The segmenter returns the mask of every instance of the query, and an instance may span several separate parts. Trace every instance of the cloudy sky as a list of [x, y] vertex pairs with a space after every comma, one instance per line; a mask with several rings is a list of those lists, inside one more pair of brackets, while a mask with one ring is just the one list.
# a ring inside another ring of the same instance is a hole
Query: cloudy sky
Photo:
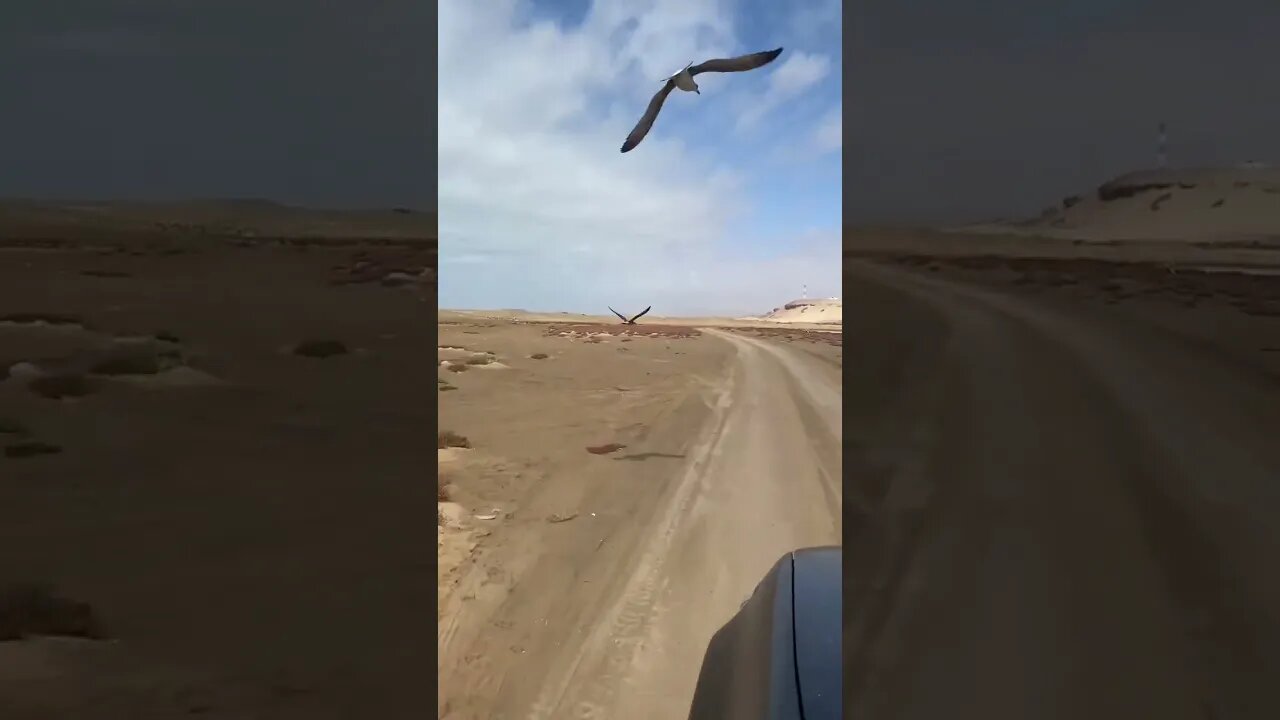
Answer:
[[435, 71], [429, 3], [418, 0], [335, 1], [286, 0], [4, 0], [0, 10], [0, 196], [62, 198], [177, 200], [195, 197], [254, 197], [321, 207], [434, 207], [435, 171], [431, 145], [434, 121], [430, 111]]
[[[440, 0], [439, 11], [438, 160], [441, 306], [603, 312], [607, 304], [628, 313], [652, 304], [655, 314], [762, 313], [808, 290], [810, 296], [840, 295], [841, 67], [840, 2], [829, 0], [781, 3], [770, 0], [593, 0], [572, 2]], [[780, 47], [786, 50], [773, 64], [747, 74], [699, 76], [702, 95], [673, 92], [645, 142], [624, 156], [618, 149], [663, 78], [690, 62]]]
[[1118, 174], [1154, 164], [1158, 122], [1167, 121], [1171, 165], [1231, 164], [1254, 159], [1280, 163], [1280, 11], [1278, 0], [985, 0], [981, 3], [950, 0], [859, 0], [848, 3], [845, 38], [848, 148], [845, 156], [846, 220], [851, 223], [924, 220], [946, 221], [1031, 214], [1067, 195], [1089, 190]]

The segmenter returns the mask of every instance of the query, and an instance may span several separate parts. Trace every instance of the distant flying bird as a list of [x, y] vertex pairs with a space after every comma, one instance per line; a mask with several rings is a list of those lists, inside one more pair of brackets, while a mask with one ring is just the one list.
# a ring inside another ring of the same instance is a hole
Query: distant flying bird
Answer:
[[608, 308], [622, 320], [624, 324], [636, 324], [635, 321], [650, 311], [651, 306], [629, 319], [628, 318], [619, 313], [611, 307]]
[[784, 48], [754, 53], [727, 59], [712, 59], [696, 65], [691, 63], [679, 72], [665, 79], [663, 87], [654, 95], [642, 117], [626, 139], [620, 150], [624, 154], [636, 147], [644, 138], [652, 126], [667, 96], [675, 88], [700, 94], [699, 88], [693, 77], [701, 73], [708, 72], [738, 72], [750, 70], [766, 65], [778, 57]]

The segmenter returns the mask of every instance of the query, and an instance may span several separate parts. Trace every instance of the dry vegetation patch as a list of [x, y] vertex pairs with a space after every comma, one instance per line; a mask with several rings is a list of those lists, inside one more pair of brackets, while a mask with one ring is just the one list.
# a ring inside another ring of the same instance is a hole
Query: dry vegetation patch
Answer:
[[90, 639], [104, 639], [108, 637], [99, 618], [89, 604], [61, 597], [48, 587], [36, 585], [25, 585], [6, 588], [0, 592], [0, 641], [12, 641], [38, 636], [57, 636]]
[[438, 433], [438, 449], [455, 448], [461, 448], [468, 449], [472, 447], [470, 441], [465, 437], [455, 432], [446, 430]]

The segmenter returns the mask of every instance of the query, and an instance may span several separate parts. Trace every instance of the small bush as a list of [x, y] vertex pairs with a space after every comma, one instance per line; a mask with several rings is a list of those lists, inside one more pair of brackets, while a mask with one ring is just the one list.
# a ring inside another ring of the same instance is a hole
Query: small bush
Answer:
[[93, 393], [97, 390], [97, 386], [84, 376], [75, 374], [40, 376], [28, 382], [28, 390], [44, 398], [53, 399], [84, 397]]
[[62, 449], [60, 446], [37, 441], [27, 441], [9, 445], [4, 448], [4, 453], [5, 457], [16, 459], [27, 458], [61, 453]]
[[348, 349], [343, 342], [334, 340], [307, 340], [299, 343], [294, 350], [294, 354], [305, 357], [318, 358], [325, 358], [338, 355], [348, 354]]
[[544, 353], [535, 353], [529, 357], [536, 360], [547, 359], [548, 355]]
[[128, 375], [154, 375], [182, 364], [181, 353], [169, 350], [156, 352], [153, 348], [137, 352], [114, 352], [94, 363], [90, 371], [95, 374], [111, 376]]
[[0, 592], [0, 641], [11, 641], [33, 636], [57, 636], [93, 639], [104, 639], [108, 637], [91, 605], [57, 596], [50, 588], [32, 585], [6, 588]]
[[0, 417], [0, 434], [23, 435], [27, 434], [28, 430], [25, 425], [16, 419]]
[[470, 441], [465, 437], [452, 431], [442, 431], [438, 433], [438, 449], [443, 449], [452, 447], [463, 448], [471, 448]]

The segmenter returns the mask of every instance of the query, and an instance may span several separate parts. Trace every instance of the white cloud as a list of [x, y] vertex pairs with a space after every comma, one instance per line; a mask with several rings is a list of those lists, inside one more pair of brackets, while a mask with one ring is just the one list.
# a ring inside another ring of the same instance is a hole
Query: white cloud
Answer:
[[842, 0], [812, 0], [797, 5], [795, 12], [791, 17], [790, 30], [797, 37], [811, 40], [824, 36], [837, 38], [841, 35], [842, 11]]
[[744, 107], [738, 118], [739, 129], [747, 129], [755, 126], [767, 114], [784, 103], [803, 94], [827, 76], [830, 71], [831, 64], [829, 58], [824, 55], [807, 53], [799, 51], [790, 54], [782, 64], [769, 76], [768, 85], [762, 97], [752, 99], [750, 103]]
[[842, 147], [842, 107], [838, 105], [820, 119], [813, 135], [814, 145], [819, 152], [832, 152], [839, 151]]
[[[651, 133], [636, 151], [621, 155], [619, 147], [662, 78], [689, 61], [746, 51], [736, 40], [728, 3], [718, 0], [594, 1], [582, 25], [567, 29], [548, 22], [529, 22], [526, 5], [515, 0], [440, 0], [439, 11], [438, 146], [441, 300], [458, 306], [511, 305], [527, 294], [526, 304], [546, 303], [548, 297], [562, 298], [567, 311], [583, 303], [640, 301], [661, 294], [694, 313], [704, 306], [752, 305], [751, 288], [778, 284], [792, 273], [809, 276], [838, 256], [838, 237], [824, 254], [803, 244], [773, 265], [733, 260], [720, 244], [731, 221], [746, 210], [738, 192], [745, 179], [733, 168], [720, 166], [702, 150], [684, 145], [673, 131]], [[815, 74], [809, 56], [789, 72], [802, 80]], [[824, 260], [805, 267], [815, 253]], [[781, 301], [770, 296], [766, 310]]]

